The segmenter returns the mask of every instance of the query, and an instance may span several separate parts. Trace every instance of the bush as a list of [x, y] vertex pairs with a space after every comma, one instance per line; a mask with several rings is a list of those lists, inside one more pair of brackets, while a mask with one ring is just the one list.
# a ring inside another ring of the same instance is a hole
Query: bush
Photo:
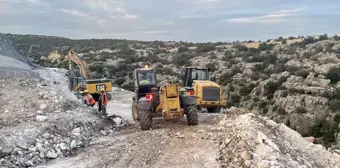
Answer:
[[251, 84], [248, 86], [244, 86], [240, 88], [239, 92], [241, 96], [245, 96], [249, 95], [256, 86], [257, 85]]
[[340, 100], [338, 99], [332, 99], [334, 100], [330, 100], [329, 103], [329, 108], [333, 111], [335, 111], [340, 110]]
[[286, 70], [291, 73], [295, 73], [296, 71], [300, 70], [300, 68], [296, 66], [288, 65], [286, 67], [285, 65], [285, 70]]
[[181, 53], [189, 51], [188, 47], [182, 46], [180, 48], [179, 46], [177, 53]]
[[274, 93], [281, 85], [279, 83], [271, 81], [270, 81], [264, 86], [266, 94]]
[[325, 75], [327, 79], [330, 79], [332, 84], [334, 84], [338, 82], [339, 80], [340, 82], [340, 68], [338, 67], [333, 67], [331, 68], [330, 68], [326, 75]]
[[269, 51], [273, 49], [274, 45], [274, 44], [261, 43], [258, 48], [258, 51]]
[[308, 59], [312, 57], [313, 55], [314, 54], [310, 51], [307, 51], [303, 53], [303, 57]]
[[300, 76], [304, 78], [305, 80], [309, 74], [309, 71], [307, 70], [300, 70], [295, 73], [296, 76]]
[[232, 51], [226, 51], [224, 55], [224, 56], [223, 60], [226, 61], [230, 61], [233, 57], [232, 53], [230, 52]]
[[327, 34], [323, 34], [325, 35], [320, 35], [319, 38], [320, 42], [322, 40], [327, 40], [328, 38]]
[[283, 44], [287, 44], [287, 40], [285, 39], [283, 39], [281, 43]]
[[236, 108], [239, 104], [241, 99], [240, 95], [232, 93], [229, 98], [229, 101], [227, 101], [227, 106], [228, 108], [232, 106], [236, 106]]
[[190, 59], [193, 57], [191, 56], [187, 53], [182, 53], [180, 54], [175, 54], [177, 55], [173, 56], [172, 61], [172, 63], [176, 65], [176, 66], [180, 66], [189, 65], [191, 64]]
[[209, 68], [211, 72], [215, 72], [217, 70], [216, 65], [218, 63], [214, 62], [213, 62], [206, 64], [206, 67]]
[[214, 44], [210, 43], [206, 43], [204, 44], [199, 44], [196, 49], [195, 52], [199, 54], [202, 53], [204, 53], [215, 50], [216, 48]]
[[338, 35], [334, 35], [336, 36], [333, 36], [333, 39], [336, 41], [340, 41], [340, 37]]
[[264, 87], [266, 95], [267, 94], [273, 94], [275, 91], [279, 89], [279, 88], [283, 83], [284, 82], [287, 80], [287, 77], [282, 76], [277, 82], [269, 81]]
[[248, 51], [248, 47], [244, 46], [246, 45], [239, 44], [235, 44], [234, 46], [233, 44], [233, 48], [236, 48], [238, 51], [243, 52], [241, 51], [247, 52]]
[[120, 78], [116, 80], [115, 79], [114, 83], [120, 86], [125, 82], [125, 78]]
[[338, 126], [339, 122], [336, 121], [336, 117], [332, 120], [334, 121], [329, 121], [325, 120], [321, 121], [317, 124], [311, 128], [311, 132], [310, 134], [314, 137], [318, 138], [322, 137], [323, 143], [326, 147], [329, 147], [329, 144], [336, 141], [335, 134], [340, 131], [339, 130]]
[[216, 59], [217, 58], [216, 54], [212, 52], [211, 54], [210, 52], [209, 59]]

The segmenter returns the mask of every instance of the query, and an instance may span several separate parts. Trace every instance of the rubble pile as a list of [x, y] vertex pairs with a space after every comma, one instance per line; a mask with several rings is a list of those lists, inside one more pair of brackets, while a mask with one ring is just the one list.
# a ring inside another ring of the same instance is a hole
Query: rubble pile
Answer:
[[222, 167], [261, 167], [263, 168], [276, 167], [340, 167], [340, 155], [333, 151], [325, 149], [322, 145], [311, 143], [304, 139], [300, 134], [284, 125], [285, 124], [278, 124], [267, 118], [258, 116], [252, 113], [235, 116], [226, 116], [219, 121], [219, 125], [223, 127], [233, 129], [231, 130], [227, 130], [225, 137], [220, 139], [219, 148], [219, 160]]
[[84, 106], [68, 89], [67, 77], [64, 70], [54, 69], [41, 69], [33, 71], [23, 71], [19, 69], [0, 68], [0, 73], [0, 98], [1, 102], [0, 125], [0, 165], [7, 167], [27, 167], [34, 166], [55, 158], [71, 156], [77, 148], [85, 146], [91, 142], [94, 138], [112, 133], [118, 129], [127, 125], [127, 122], [118, 116], [112, 116], [106, 120], [96, 116], [96, 108], [89, 108]]

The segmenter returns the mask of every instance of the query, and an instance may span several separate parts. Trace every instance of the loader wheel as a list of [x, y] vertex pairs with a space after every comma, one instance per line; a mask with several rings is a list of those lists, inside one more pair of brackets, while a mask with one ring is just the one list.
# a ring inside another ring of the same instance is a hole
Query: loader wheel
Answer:
[[197, 106], [189, 106], [188, 108], [187, 106], [186, 113], [188, 125], [197, 125], [198, 123], [198, 111], [196, 107]]
[[[138, 117], [140, 124], [142, 130], [149, 130], [151, 128], [152, 124], [152, 116], [150, 110], [145, 110], [145, 108], [141, 108], [143, 109], [137, 109], [138, 113]], [[143, 104], [139, 104], [138, 106], [143, 106]], [[145, 105], [147, 105], [146, 103]]]

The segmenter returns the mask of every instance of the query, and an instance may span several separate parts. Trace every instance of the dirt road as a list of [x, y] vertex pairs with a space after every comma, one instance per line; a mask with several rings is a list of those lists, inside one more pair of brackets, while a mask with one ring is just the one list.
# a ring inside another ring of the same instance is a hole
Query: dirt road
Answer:
[[218, 144], [217, 139], [213, 139], [211, 135], [212, 131], [217, 115], [200, 114], [200, 125], [196, 126], [187, 126], [185, 119], [181, 120], [165, 122], [159, 119], [154, 120], [154, 130], [146, 131], [141, 131], [137, 124], [133, 125], [119, 133], [99, 139], [91, 145], [76, 152], [77, 154], [73, 157], [55, 160], [41, 167], [48, 167], [52, 168], [63, 167], [75, 167], [79, 168], [92, 167], [163, 167], [219, 167], [218, 160]]

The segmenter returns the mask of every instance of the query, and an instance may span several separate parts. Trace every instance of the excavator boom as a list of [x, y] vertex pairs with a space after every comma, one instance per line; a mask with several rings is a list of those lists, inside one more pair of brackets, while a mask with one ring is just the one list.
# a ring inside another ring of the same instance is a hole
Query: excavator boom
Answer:
[[80, 72], [84, 78], [85, 80], [89, 79], [89, 67], [86, 63], [85, 60], [84, 60], [71, 50], [70, 50], [67, 57], [69, 58], [67, 59], [75, 63], [79, 66]]

